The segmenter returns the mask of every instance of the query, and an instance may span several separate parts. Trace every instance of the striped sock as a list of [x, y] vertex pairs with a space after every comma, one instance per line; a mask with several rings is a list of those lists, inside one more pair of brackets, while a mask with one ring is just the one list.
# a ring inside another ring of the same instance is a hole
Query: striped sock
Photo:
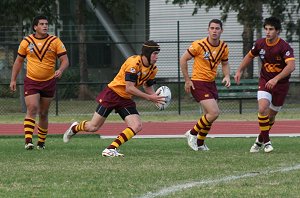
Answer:
[[123, 144], [129, 140], [134, 136], [137, 134], [129, 127], [127, 127], [123, 132], [122, 130], [122, 134], [121, 132], [116, 139], [112, 142], [110, 146], [107, 147], [107, 149], [114, 149], [119, 147]]
[[260, 134], [261, 138], [257, 138], [264, 141], [261, 142], [266, 143], [270, 141], [269, 135], [270, 125], [269, 117], [268, 115], [264, 116], [265, 115], [258, 114], [258, 118], [259, 126], [261, 132]]
[[48, 131], [48, 129], [44, 129], [39, 126], [38, 127], [38, 145], [46, 143], [45, 142]]
[[200, 146], [204, 144], [204, 140], [205, 140], [208, 133], [211, 127], [211, 123], [207, 120], [206, 115], [203, 115], [191, 131], [191, 135], [192, 134], [196, 132], [197, 134], [197, 142], [198, 146]]
[[35, 120], [31, 118], [25, 118], [24, 121], [24, 127], [25, 139], [25, 143], [32, 143], [33, 134], [35, 126]]
[[85, 123], [88, 121], [86, 120], [82, 121], [79, 123], [79, 124], [72, 127], [72, 131], [75, 133], [77, 133], [81, 131], [85, 131]]

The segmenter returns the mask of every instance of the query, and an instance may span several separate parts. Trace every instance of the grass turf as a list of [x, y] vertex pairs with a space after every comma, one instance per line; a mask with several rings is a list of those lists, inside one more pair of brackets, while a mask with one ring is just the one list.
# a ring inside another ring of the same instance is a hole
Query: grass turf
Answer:
[[[156, 192], [171, 187], [171, 191], [161, 195], [167, 197], [298, 197], [298, 186], [300, 186], [300, 169], [283, 172], [279, 171], [285, 168], [299, 166], [300, 162], [299, 154], [300, 146], [300, 138], [272, 138], [274, 152], [268, 154], [263, 152], [253, 154], [248, 151], [253, 142], [254, 138], [207, 138], [207, 144], [211, 150], [207, 152], [196, 152], [189, 149], [184, 138], [174, 139], [133, 139], [121, 146], [121, 152], [125, 154], [125, 158], [105, 158], [101, 157], [102, 150], [111, 143], [112, 139], [100, 139], [98, 135], [77, 135], [67, 144], [62, 143], [62, 135], [52, 135], [47, 138], [46, 149], [41, 151], [37, 150], [28, 151], [24, 149], [23, 136], [1, 136], [0, 141], [1, 172], [0, 183], [0, 197], [129, 197], [154, 197]], [[237, 178], [229, 181], [222, 181], [222, 178], [247, 175], [245, 174], [257, 174], [252, 177]], [[187, 186], [195, 181], [198, 185], [183, 188], [173, 186], [180, 185]]]

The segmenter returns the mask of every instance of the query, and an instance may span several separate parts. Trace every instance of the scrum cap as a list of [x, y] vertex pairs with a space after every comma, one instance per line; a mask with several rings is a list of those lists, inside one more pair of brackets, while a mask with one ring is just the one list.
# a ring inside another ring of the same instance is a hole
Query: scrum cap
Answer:
[[143, 55], [147, 58], [149, 65], [151, 62], [151, 54], [155, 51], [160, 51], [160, 46], [157, 44], [159, 43], [157, 43], [152, 40], [149, 40], [145, 42], [144, 43], [142, 47], [142, 55]]

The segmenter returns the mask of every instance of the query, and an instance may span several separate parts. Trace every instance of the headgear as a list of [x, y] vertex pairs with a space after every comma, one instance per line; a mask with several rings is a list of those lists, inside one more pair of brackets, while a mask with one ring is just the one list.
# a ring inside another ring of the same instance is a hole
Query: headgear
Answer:
[[144, 43], [142, 47], [142, 55], [144, 55], [147, 59], [150, 66], [151, 63], [151, 54], [155, 51], [160, 51], [160, 47], [157, 43], [152, 40], [149, 40], [145, 42]]

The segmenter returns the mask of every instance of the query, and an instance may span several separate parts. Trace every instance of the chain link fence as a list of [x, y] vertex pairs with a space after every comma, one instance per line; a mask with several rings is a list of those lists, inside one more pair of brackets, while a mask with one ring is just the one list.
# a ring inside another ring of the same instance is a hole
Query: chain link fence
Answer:
[[[63, 77], [58, 83], [56, 95], [52, 104], [50, 111], [50, 115], [71, 115], [92, 114], [97, 106], [95, 98], [100, 91], [111, 81], [118, 71], [125, 59], [119, 53], [115, 42], [100, 42], [85, 43], [69, 42], [65, 43], [70, 61], [70, 67], [64, 72]], [[157, 76], [157, 83], [156, 88], [162, 85], [169, 86], [172, 92], [172, 101], [169, 107], [163, 111], [158, 111], [154, 104], [136, 97], [135, 99], [140, 113], [152, 115], [160, 114], [171, 115], [187, 115], [196, 113], [199, 114], [200, 109], [198, 105], [191, 96], [184, 93], [184, 83], [179, 68], [179, 58], [192, 41], [159, 41], [161, 48], [158, 64], [159, 72]], [[2, 43], [0, 46], [0, 115], [12, 115], [26, 112], [23, 95], [23, 77], [25, 73], [25, 69], [22, 70], [18, 80], [18, 91], [14, 93], [10, 93], [9, 86], [12, 66], [17, 53], [18, 43]], [[290, 91], [283, 111], [298, 111], [300, 107], [299, 85], [298, 81], [299, 73], [298, 63], [299, 57], [299, 52], [295, 50], [295, 54], [297, 61], [297, 72], [293, 74], [293, 78], [297, 80], [291, 84]], [[231, 73], [233, 77], [235, 70], [242, 58], [242, 42], [232, 41], [226, 41], [230, 48], [230, 55]], [[221, 101], [219, 103], [222, 114], [228, 113], [232, 114], [239, 113], [239, 100]], [[81, 67], [79, 63], [78, 49], [83, 45], [87, 46], [86, 58], [86, 70], [88, 78], [86, 81], [82, 81], [80, 74]], [[252, 100], [244, 100], [242, 112], [256, 112], [257, 108], [256, 99]], [[130, 44], [140, 46], [142, 42], [129, 43]], [[220, 69], [218, 73], [218, 78], [222, 78]], [[254, 71], [255, 79], [258, 75], [258, 71]], [[296, 45], [300, 42], [292, 42], [292, 45]], [[189, 65], [189, 69], [191, 69], [192, 61]], [[253, 67], [258, 68], [258, 66]]]

